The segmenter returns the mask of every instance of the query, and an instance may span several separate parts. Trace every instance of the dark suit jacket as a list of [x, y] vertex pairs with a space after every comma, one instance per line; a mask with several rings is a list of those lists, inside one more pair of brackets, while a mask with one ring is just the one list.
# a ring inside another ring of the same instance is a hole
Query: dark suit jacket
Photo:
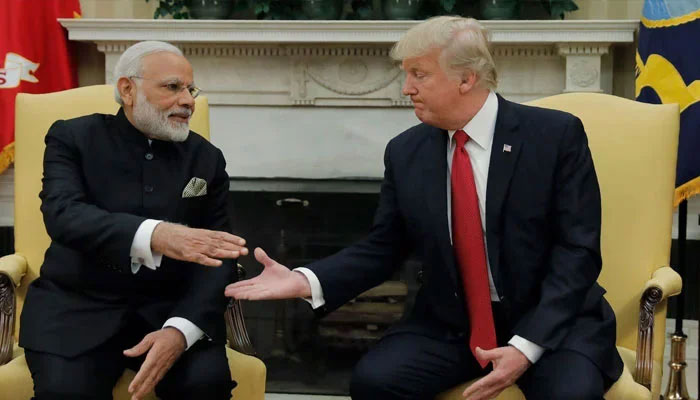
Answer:
[[[46, 136], [43, 188], [40, 194], [45, 225], [52, 241], [46, 253], [40, 276], [30, 286], [21, 318], [20, 344], [28, 349], [71, 357], [96, 347], [117, 334], [134, 315], [139, 315], [156, 331], [170, 317], [182, 317], [197, 325], [213, 341], [225, 342], [225, 328], [223, 316], [227, 302], [223, 294], [225, 285], [235, 280], [235, 270], [230, 259], [217, 269], [164, 258], [155, 272], [143, 266], [136, 275], [130, 271], [130, 249], [136, 230], [145, 219], [150, 218], [180, 223], [192, 227], [231, 231], [226, 209], [229, 183], [222, 152], [194, 132], [182, 143], [154, 140], [151, 147], [144, 135], [132, 126], [121, 109], [116, 116], [97, 114], [54, 123]], [[206, 180], [208, 192], [204, 197], [182, 198], [183, 189], [193, 176]]]
[[[599, 188], [584, 129], [579, 119], [567, 113], [521, 105], [507, 101], [499, 96], [499, 107], [488, 176], [486, 199], [486, 235], [490, 267], [503, 308], [507, 315], [509, 334], [518, 335], [547, 349], [571, 349], [587, 355], [612, 379], [617, 379], [622, 372], [622, 362], [615, 348], [615, 315], [603, 295], [605, 291], [596, 283], [601, 267], [600, 244], [601, 205]], [[443, 336], [445, 331], [468, 332], [469, 325], [453, 249], [449, 238], [447, 214], [447, 131], [421, 123], [389, 141], [385, 153], [385, 174], [379, 203], [371, 233], [363, 241], [309, 267], [320, 279], [326, 303], [319, 313], [330, 312], [364, 291], [388, 279], [410, 253], [414, 253], [423, 264], [423, 283], [408, 322], [396, 328]], [[503, 152], [504, 143], [511, 146], [511, 152]]]

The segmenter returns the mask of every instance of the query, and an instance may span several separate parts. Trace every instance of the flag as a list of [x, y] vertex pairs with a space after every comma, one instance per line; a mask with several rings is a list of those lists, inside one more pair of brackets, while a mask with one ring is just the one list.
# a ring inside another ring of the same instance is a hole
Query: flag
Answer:
[[636, 99], [648, 103], [677, 103], [680, 107], [680, 131], [677, 168], [675, 205], [700, 193], [700, 0], [645, 0], [639, 34], [639, 45], [636, 57]]
[[0, 6], [0, 174], [14, 161], [14, 104], [17, 93], [44, 93], [69, 89], [77, 86], [77, 74], [70, 57], [67, 35], [56, 18], [80, 18], [80, 0], [1, 0]]

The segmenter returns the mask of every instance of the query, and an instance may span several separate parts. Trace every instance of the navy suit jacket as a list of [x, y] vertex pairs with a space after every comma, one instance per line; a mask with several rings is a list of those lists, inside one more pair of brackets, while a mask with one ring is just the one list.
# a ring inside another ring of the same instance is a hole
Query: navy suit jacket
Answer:
[[[549, 350], [564, 349], [578, 351], [593, 360], [610, 379], [618, 379], [622, 370], [622, 362], [615, 348], [615, 315], [604, 297], [605, 290], [596, 283], [601, 267], [600, 242], [601, 210], [599, 187], [584, 128], [580, 120], [569, 113], [511, 103], [499, 96], [499, 107], [492, 148], [486, 194], [486, 233], [489, 262], [502, 307], [507, 315], [508, 334], [520, 336]], [[448, 331], [468, 332], [469, 327], [459, 275], [448, 231], [447, 208], [447, 131], [420, 123], [392, 139], [387, 146], [384, 157], [385, 173], [378, 207], [370, 234], [362, 241], [328, 258], [308, 265], [320, 280], [326, 303], [318, 313], [328, 313], [366, 290], [387, 280], [411, 253], [422, 263], [423, 282], [408, 320], [393, 329], [403, 329], [439, 336]], [[503, 151], [504, 143], [511, 146], [511, 152]]]

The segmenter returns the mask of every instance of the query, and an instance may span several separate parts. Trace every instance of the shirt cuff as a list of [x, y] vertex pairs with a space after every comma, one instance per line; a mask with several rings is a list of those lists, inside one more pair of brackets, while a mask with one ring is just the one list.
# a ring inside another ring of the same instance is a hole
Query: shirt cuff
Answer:
[[309, 269], [304, 267], [300, 267], [293, 270], [302, 274], [306, 277], [309, 282], [311, 289], [312, 297], [303, 299], [311, 305], [313, 309], [317, 309], [325, 304], [325, 300], [323, 294], [323, 290], [321, 286], [320, 282], [316, 275]]
[[159, 267], [162, 260], [162, 254], [152, 251], [151, 246], [151, 237], [156, 226], [163, 221], [151, 219], [143, 221], [135, 233], [130, 251], [131, 263], [131, 269], [133, 274], [137, 273], [142, 265], [154, 270]]
[[178, 330], [182, 333], [185, 338], [186, 342], [186, 350], [190, 348], [190, 347], [204, 336], [204, 332], [194, 324], [188, 320], [184, 318], [178, 317], [171, 317], [164, 323], [163, 328], [172, 327]]
[[521, 351], [532, 364], [535, 364], [541, 357], [545, 350], [544, 348], [521, 337], [515, 334], [508, 343], [510, 345]]

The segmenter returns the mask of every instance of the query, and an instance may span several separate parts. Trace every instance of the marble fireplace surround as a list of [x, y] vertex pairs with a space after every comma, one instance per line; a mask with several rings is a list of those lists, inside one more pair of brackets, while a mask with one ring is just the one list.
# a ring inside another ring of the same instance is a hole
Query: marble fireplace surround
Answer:
[[[355, 191], [376, 190], [376, 183], [364, 186], [360, 183], [377, 181], [383, 174], [382, 154], [389, 139], [417, 122], [407, 98], [401, 95], [403, 72], [386, 57], [390, 48], [415, 21], [244, 21], [72, 19], [60, 21], [68, 30], [70, 40], [94, 42], [105, 57], [105, 82], [111, 82], [113, 68], [120, 54], [132, 43], [143, 40], [164, 40], [178, 45], [194, 66], [196, 83], [208, 97], [211, 107], [212, 140], [226, 155], [233, 190], [281, 190], [293, 180], [294, 190], [304, 190], [304, 182], [314, 182], [313, 187], [326, 186], [325, 190], [334, 190], [339, 182], [354, 181]], [[500, 79], [499, 92], [511, 100], [522, 101], [570, 91], [612, 92], [613, 66], [611, 53], [619, 46], [633, 46], [638, 20], [589, 21], [485, 21], [484, 25], [490, 30]]]

